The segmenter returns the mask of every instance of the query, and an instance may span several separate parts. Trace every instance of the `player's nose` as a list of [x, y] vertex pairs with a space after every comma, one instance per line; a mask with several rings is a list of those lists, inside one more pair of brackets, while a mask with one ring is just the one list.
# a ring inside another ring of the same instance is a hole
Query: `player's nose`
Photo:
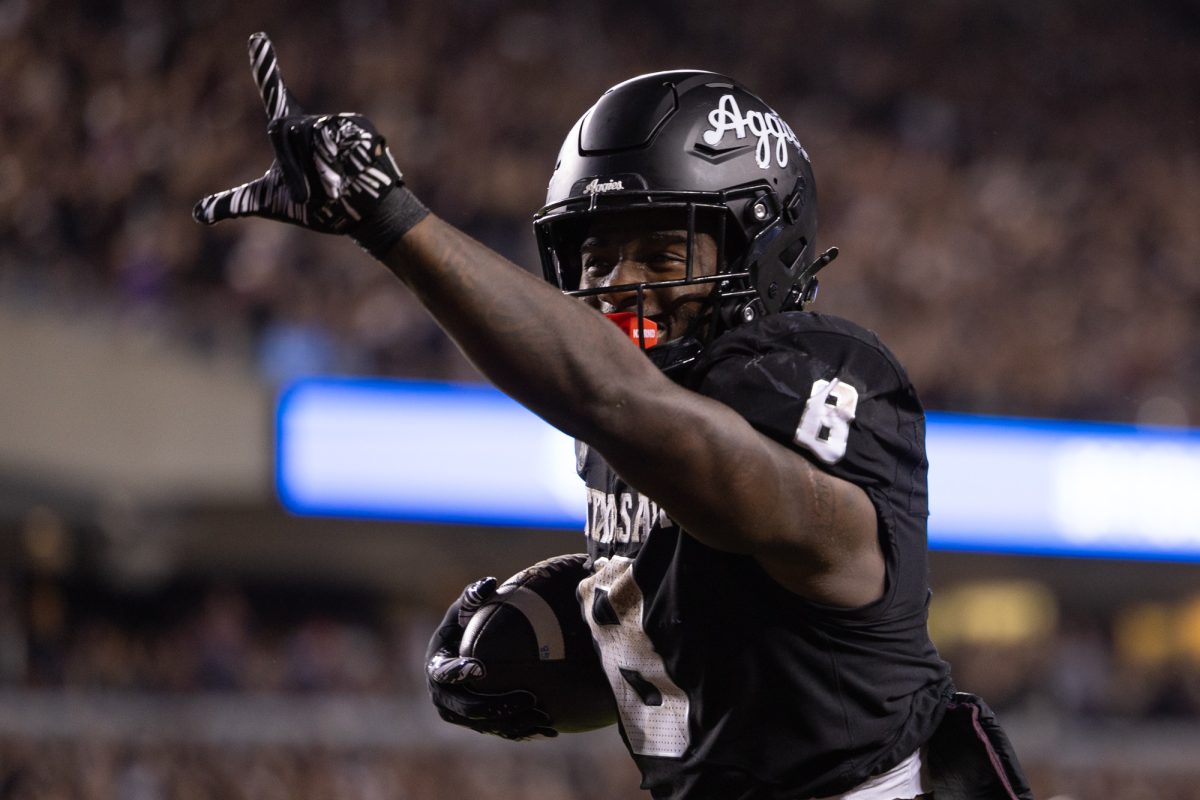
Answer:
[[645, 265], [629, 259], [621, 259], [606, 277], [605, 285], [613, 290], [603, 292], [598, 296], [605, 312], [631, 310], [636, 309], [638, 293], [636, 289], [617, 290], [618, 287], [642, 283], [646, 280], [646, 274]]

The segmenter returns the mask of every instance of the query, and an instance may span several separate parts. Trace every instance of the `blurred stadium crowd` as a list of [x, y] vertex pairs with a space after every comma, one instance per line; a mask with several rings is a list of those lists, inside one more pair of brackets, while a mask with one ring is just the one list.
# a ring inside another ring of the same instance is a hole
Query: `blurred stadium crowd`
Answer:
[[[423, 608], [398, 604], [377, 591], [281, 582], [175, 582], [146, 591], [116, 590], [91, 581], [42, 577], [26, 582], [21, 591], [7, 578], [0, 582], [0, 677], [5, 685], [102, 691], [143, 690], [158, 693], [246, 692], [305, 696], [322, 692], [365, 697], [424, 695], [422, 665], [425, 647], [437, 618]], [[988, 589], [992, 597], [964, 597], [962, 590], [939, 593], [933, 608], [933, 627], [939, 647], [953, 664], [959, 684], [986, 697], [996, 710], [1019, 714], [1053, 714], [1065, 719], [1200, 720], [1200, 596], [1177, 607], [1146, 604], [1132, 606], [1109, 618], [1063, 609], [1040, 593], [1015, 584]], [[966, 630], [948, 618], [965, 608], [1000, 620], [976, 620]], [[1166, 638], [1155, 634], [1163, 628], [1173, 629]]]
[[72, 313], [106, 313], [205, 349], [238, 350], [276, 380], [315, 370], [469, 377], [473, 372], [412, 300], [349, 244], [266, 223], [241, 223], [204, 232], [187, 213], [199, 196], [261, 175], [270, 154], [242, 49], [247, 32], [266, 27], [277, 43], [288, 83], [310, 109], [364, 111], [385, 131], [410, 183], [431, 208], [528, 267], [536, 265], [530, 228], [564, 131], [605, 87], [638, 72], [679, 65], [703, 66], [735, 75], [779, 107], [813, 156], [821, 193], [823, 241], [843, 249], [817, 306], [876, 328], [899, 354], [931, 408], [1187, 424], [1200, 420], [1200, 274], [1195, 260], [1200, 248], [1200, 164], [1194, 86], [1200, 78], [1196, 5], [1184, 2], [1025, 5], [982, 2], [924, 4], [909, 9], [871, 1], [728, 10], [718, 2], [581, 6], [562, 16], [537, 2], [483, 2], [450, 11], [439, 4], [354, 0], [297, 3], [276, 14], [266, 0], [177, 5], [135, 0], [68, 5], [34, 0], [7, 0], [0, 15], [0, 118], [6, 137], [0, 160], [0, 288], [6, 296], [55, 303]]
[[[23, 604], [11, 579], [0, 582], [0, 696], [9, 707], [0, 717], [0, 797], [7, 798], [357, 798], [463, 798], [485, 790], [489, 797], [613, 798], [638, 796], [632, 768], [615, 748], [575, 747], [545, 758], [541, 743], [513, 745], [466, 732], [446, 741], [424, 698], [420, 666], [434, 618], [428, 609], [399, 605], [386, 596], [359, 589], [268, 582], [178, 582], [143, 592], [114, 591], [95, 584], [43, 575], [29, 579]], [[1049, 719], [1069, 730], [1106, 725], [1119, 737], [1131, 722], [1164, 724], [1168, 733], [1200, 717], [1200, 600], [1181, 612], [1191, 620], [1190, 648], [1168, 653], [1149, 651], [1144, 607], [1110, 621], [1078, 617], [1020, 632], [992, 630], [972, 638], [941, 618], [953, 596], [935, 601], [934, 624], [960, 684], [986, 696], [1008, 720]], [[1025, 749], [1036, 787], [1070, 787], [1072, 797], [1195, 798], [1195, 778], [1138, 764], [1081, 765]], [[320, 704], [307, 720], [329, 730], [295, 731], [295, 719], [274, 702]], [[58, 713], [86, 718], [107, 713], [100, 726], [76, 723], [64, 737]], [[15, 715], [39, 735], [14, 735]], [[991, 610], [1022, 623], [1011, 607]], [[989, 610], [974, 602], [974, 614]]]
[[[415, 191], [437, 212], [525, 266], [537, 264], [529, 225], [565, 130], [602, 89], [634, 73], [692, 65], [730, 73], [761, 93], [788, 119], [814, 159], [821, 195], [823, 244], [842, 248], [816, 306], [873, 327], [898, 352], [930, 408], [1187, 425], [1200, 423], [1200, 8], [1193, 3], [881, 3], [743, 4], [739, 14], [714, 1], [578, 5], [566, 16], [535, 0], [489, 0], [462, 5], [368, 0], [289, 2], [286, 11], [263, 0], [173, 4], [144, 0], [69, 3], [0, 0], [0, 302], [98, 318], [245, 364], [275, 383], [306, 373], [347, 372], [473, 380], [477, 375], [409, 296], [348, 243], [252, 221], [203, 231], [189, 216], [198, 197], [259, 175], [270, 158], [242, 47], [246, 34], [265, 28], [275, 40], [289, 86], [309, 109], [362, 111], [378, 122]], [[0, 574], [0, 690], [252, 697], [267, 695], [423, 699], [419, 667], [430, 616], [368, 593], [202, 580], [131, 599], [78, 577]], [[187, 735], [165, 742], [26, 736], [0, 730], [0, 798], [252, 798], [634, 797], [632, 773], [620, 753], [578, 751], [566, 762], [538, 757], [537, 744], [493, 751], [483, 762], [452, 745], [225, 744]], [[963, 685], [987, 697], [1000, 712], [1112, 723], [1200, 719], [1200, 614], [1181, 607], [1165, 622], [1137, 610], [1109, 619], [1062, 618], [1050, 631], [1013, 640], [940, 639]], [[1198, 798], [1194, 774], [1059, 765], [1043, 755], [1030, 758], [1035, 788], [1079, 797]], [[1145, 629], [1178, 623], [1180, 647], [1147, 655]]]

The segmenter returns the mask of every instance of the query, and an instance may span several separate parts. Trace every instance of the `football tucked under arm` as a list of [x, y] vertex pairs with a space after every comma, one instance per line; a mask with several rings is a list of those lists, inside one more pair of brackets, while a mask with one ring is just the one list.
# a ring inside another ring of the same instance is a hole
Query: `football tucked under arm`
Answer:
[[575, 595], [578, 584], [587, 574], [586, 555], [578, 554], [550, 558], [521, 571], [496, 588], [494, 578], [472, 584], [450, 610], [431, 643], [427, 667], [431, 695], [443, 719], [483, 732], [514, 739], [590, 730], [612, 724], [616, 718], [615, 702]]

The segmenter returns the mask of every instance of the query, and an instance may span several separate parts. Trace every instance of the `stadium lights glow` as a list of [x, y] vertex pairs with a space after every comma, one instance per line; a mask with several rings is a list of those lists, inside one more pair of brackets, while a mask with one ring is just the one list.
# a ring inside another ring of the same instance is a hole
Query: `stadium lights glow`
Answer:
[[[501, 393], [489, 387], [410, 381], [318, 378], [299, 381], [283, 392], [278, 406], [276, 484], [284, 507], [298, 514], [498, 525], [581, 529], [584, 521], [584, 488], [575, 474], [573, 442]], [[927, 439], [930, 462], [930, 545], [935, 548], [1004, 552], [1200, 560], [1200, 506], [1192, 496], [1200, 484], [1200, 431], [1075, 422], [1030, 420], [929, 413]]]

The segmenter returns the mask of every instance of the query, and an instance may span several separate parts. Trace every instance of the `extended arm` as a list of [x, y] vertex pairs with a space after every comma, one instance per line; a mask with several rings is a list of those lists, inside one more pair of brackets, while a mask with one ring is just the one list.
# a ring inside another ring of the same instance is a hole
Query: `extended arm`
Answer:
[[270, 120], [268, 130], [277, 158], [265, 175], [246, 185], [203, 199], [193, 214], [206, 224], [241, 216], [261, 216], [328, 233], [347, 233], [385, 263], [416, 295], [475, 365], [500, 388], [557, 427], [595, 447], [621, 476], [658, 503], [693, 536], [716, 549], [753, 555], [782, 584], [812, 599], [843, 606], [861, 605], [878, 597], [883, 589], [883, 563], [877, 539], [875, 511], [863, 490], [821, 471], [801, 456], [756, 431], [732, 408], [674, 384], [597, 311], [549, 286], [426, 211], [406, 188], [382, 138], [361, 115], [303, 115], [283, 84], [270, 40], [258, 33], [250, 41], [251, 64]]

